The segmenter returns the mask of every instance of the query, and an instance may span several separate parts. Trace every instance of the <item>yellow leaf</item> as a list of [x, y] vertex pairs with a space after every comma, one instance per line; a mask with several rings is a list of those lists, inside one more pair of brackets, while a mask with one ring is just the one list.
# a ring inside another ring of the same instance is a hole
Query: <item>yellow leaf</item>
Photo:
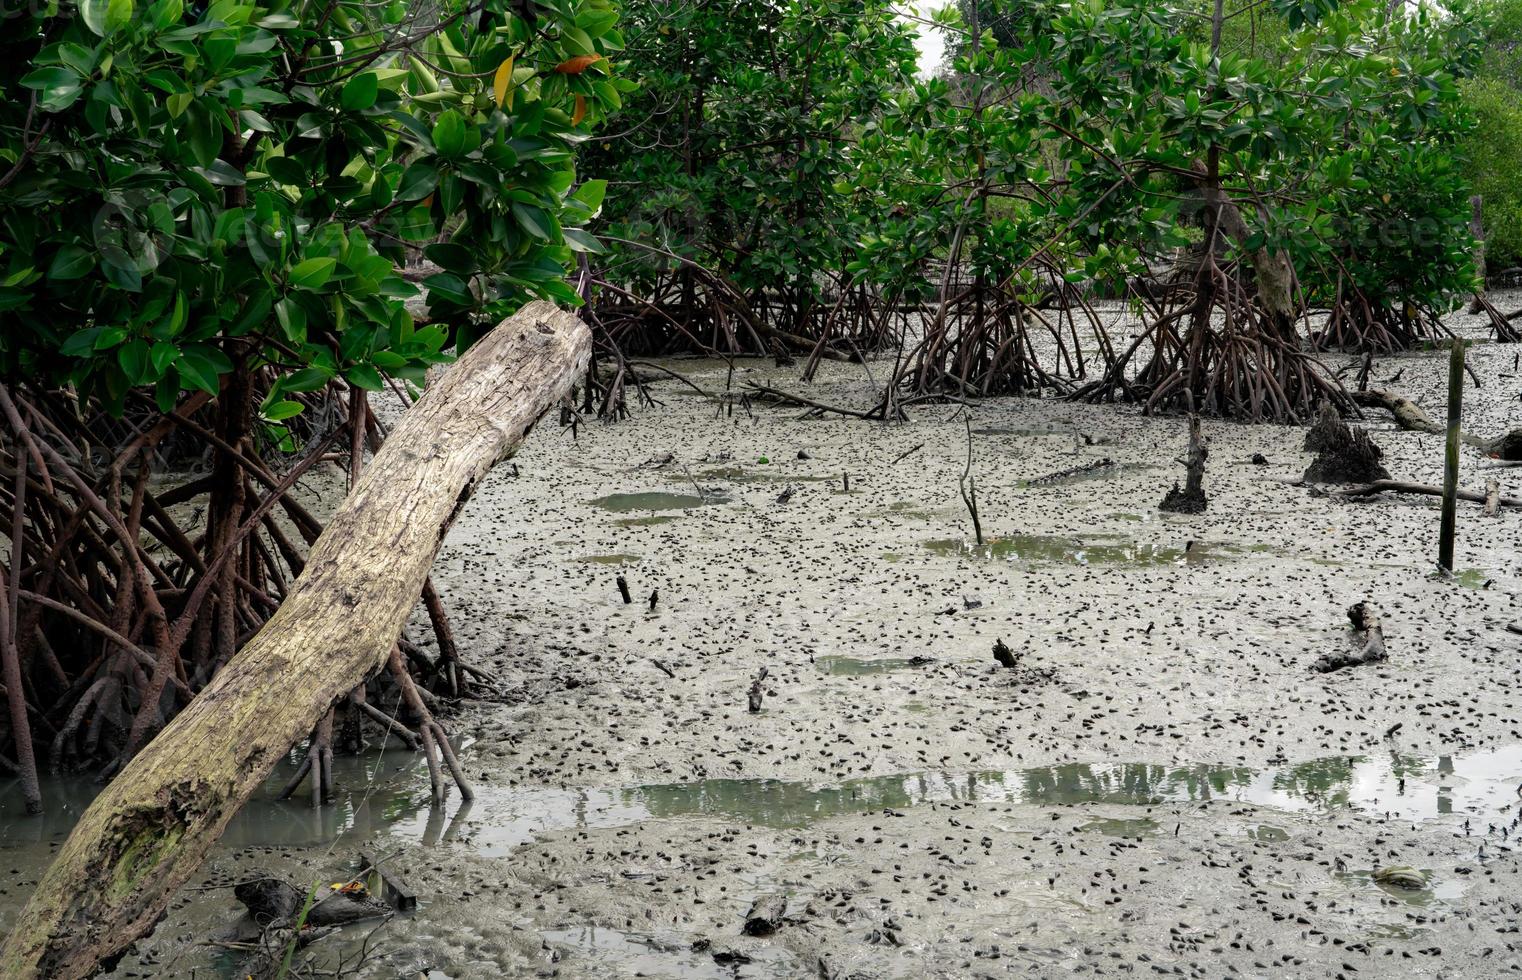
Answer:
[[579, 94], [575, 96], [575, 106], [572, 117], [572, 126], [579, 125], [586, 115], [586, 101], [583, 95]]
[[567, 59], [556, 66], [555, 71], [562, 74], [578, 75], [604, 57], [598, 53], [589, 55], [580, 55]]
[[507, 100], [512, 80], [516, 54], [508, 58], [500, 65], [495, 74], [493, 86], [495, 100], [499, 107], [508, 108]]

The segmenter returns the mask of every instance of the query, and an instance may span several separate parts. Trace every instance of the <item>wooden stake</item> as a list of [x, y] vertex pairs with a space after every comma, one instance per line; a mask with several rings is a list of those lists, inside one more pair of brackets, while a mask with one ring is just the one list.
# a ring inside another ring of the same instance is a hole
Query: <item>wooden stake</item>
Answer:
[[1452, 572], [1454, 555], [1460, 435], [1460, 421], [1464, 372], [1464, 345], [1462, 339], [1454, 338], [1450, 361], [1444, 477], [1438, 560], [1439, 568]]

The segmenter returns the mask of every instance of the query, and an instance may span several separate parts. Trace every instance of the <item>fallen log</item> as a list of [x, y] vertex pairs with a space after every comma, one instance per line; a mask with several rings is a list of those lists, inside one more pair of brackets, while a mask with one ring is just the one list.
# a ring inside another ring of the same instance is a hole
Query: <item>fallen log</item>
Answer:
[[[1332, 496], [1360, 497], [1371, 496], [1386, 492], [1442, 497], [1442, 487], [1397, 480], [1377, 480], [1372, 482], [1331, 491]], [[1457, 492], [1457, 499], [1483, 504], [1487, 504], [1487, 493], [1463, 490]], [[1499, 495], [1495, 498], [1497, 507], [1522, 507], [1522, 499]]]
[[[1390, 412], [1398, 428], [1441, 436], [1446, 430], [1444, 425], [1435, 421], [1417, 404], [1404, 397], [1380, 390], [1351, 392], [1354, 402], [1362, 407], [1380, 408]], [[1498, 437], [1488, 438], [1461, 432], [1461, 441], [1495, 458], [1508, 461], [1522, 461], [1522, 429], [1514, 429]]]
[[133, 759], [88, 808], [42, 878], [0, 952], [0, 976], [83, 978], [150, 929], [237, 812], [294, 744], [306, 736], [333, 705], [372, 672], [386, 665], [447, 531], [474, 487], [494, 464], [513, 452], [542, 413], [565, 397], [588, 363], [591, 334], [576, 317], [544, 302], [531, 303], [477, 342], [410, 407], [313, 546], [303, 571], [272, 618], [169, 725]]

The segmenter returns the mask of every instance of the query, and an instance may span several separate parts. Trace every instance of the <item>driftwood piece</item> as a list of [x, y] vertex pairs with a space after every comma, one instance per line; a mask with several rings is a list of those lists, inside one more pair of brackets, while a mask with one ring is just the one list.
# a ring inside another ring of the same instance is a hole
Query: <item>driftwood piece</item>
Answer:
[[86, 810], [19, 916], [0, 954], [0, 976], [81, 978], [149, 930], [240, 808], [295, 743], [306, 736], [335, 702], [387, 662], [446, 532], [472, 489], [495, 463], [513, 452], [542, 413], [563, 398], [586, 367], [591, 347], [590, 332], [577, 318], [545, 302], [532, 302], [477, 343], [411, 406], [313, 546], [303, 571], [272, 618], [169, 725], [131, 761]]
[[1317, 454], [1304, 475], [1304, 481], [1315, 483], [1356, 483], [1389, 480], [1391, 476], [1380, 462], [1383, 454], [1364, 428], [1351, 426], [1343, 420], [1330, 402], [1322, 402], [1316, 420], [1307, 431], [1304, 449]]
[[1066, 479], [1082, 476], [1117, 466], [1115, 461], [1108, 456], [1085, 464], [1053, 472], [1027, 480], [1026, 485], [1033, 486], [1056, 482]]
[[1390, 412], [1398, 428], [1409, 431], [1414, 431], [1435, 435], [1442, 434], [1445, 430], [1443, 425], [1434, 421], [1420, 406], [1405, 397], [1381, 390], [1367, 390], [1350, 393], [1354, 402], [1361, 407], [1370, 407], [1383, 409]]
[[748, 693], [748, 708], [750, 713], [758, 713], [762, 710], [764, 699], [764, 682], [768, 674], [768, 669], [763, 666], [750, 686]]
[[409, 912], [416, 910], [418, 902], [415, 890], [396, 872], [385, 867], [385, 859], [369, 851], [361, 851], [362, 875], [368, 877], [372, 875], [379, 879], [379, 888], [372, 890], [377, 892], [398, 911]]
[[313, 927], [341, 926], [356, 922], [391, 916], [393, 910], [390, 905], [373, 899], [365, 895], [332, 890], [313, 905], [306, 917], [306, 923]]
[[245, 907], [250, 918], [261, 927], [270, 927], [293, 920], [297, 915], [304, 901], [304, 894], [286, 880], [268, 876], [261, 876], [240, 881], [234, 888], [234, 895]]
[[[234, 889], [235, 896], [245, 907], [251, 919], [263, 929], [293, 924], [298, 919], [306, 901], [307, 893], [284, 879], [262, 876], [241, 881]], [[365, 895], [325, 889], [326, 894], [319, 893], [320, 897], [306, 913], [305, 924], [315, 927], [339, 926], [389, 915], [392, 910], [389, 905], [371, 900]]]
[[785, 896], [777, 894], [757, 896], [748, 912], [742, 930], [748, 936], [770, 936], [782, 926], [787, 903]]
[[[1381, 390], [1371, 390], [1351, 393], [1355, 403], [1363, 407], [1379, 408], [1390, 412], [1399, 429], [1441, 436], [1446, 430], [1444, 425], [1433, 420], [1421, 407], [1405, 397]], [[1505, 461], [1522, 461], [1522, 429], [1513, 429], [1497, 437], [1489, 438], [1461, 432], [1461, 442], [1482, 451], [1486, 455]]]
[[[1333, 496], [1360, 497], [1371, 496], [1386, 492], [1442, 497], [1443, 489], [1437, 486], [1397, 480], [1379, 480], [1365, 484], [1348, 487], [1333, 491]], [[1487, 494], [1479, 492], [1459, 489], [1456, 499], [1483, 504], [1487, 503]], [[1522, 507], [1522, 499], [1497, 495], [1496, 502], [1498, 507]]]
[[1173, 513], [1196, 514], [1202, 513], [1207, 509], [1208, 503], [1203, 487], [1203, 480], [1208, 451], [1207, 441], [1203, 435], [1201, 421], [1198, 415], [1190, 415], [1189, 420], [1189, 443], [1186, 460], [1186, 483], [1182, 490], [1176, 481], [1159, 506], [1160, 511]]
[[1384, 661], [1388, 656], [1378, 613], [1371, 603], [1361, 601], [1348, 609], [1348, 616], [1354, 633], [1355, 645], [1353, 649], [1342, 652], [1325, 654], [1312, 665], [1313, 670], [1320, 673], [1327, 673], [1349, 667]]

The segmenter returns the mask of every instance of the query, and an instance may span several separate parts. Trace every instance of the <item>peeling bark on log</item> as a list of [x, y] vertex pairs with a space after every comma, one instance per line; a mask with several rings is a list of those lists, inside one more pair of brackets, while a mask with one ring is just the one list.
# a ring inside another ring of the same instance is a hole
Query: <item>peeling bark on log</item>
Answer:
[[1404, 397], [1380, 390], [1352, 392], [1353, 401], [1359, 406], [1380, 408], [1391, 412], [1397, 427], [1404, 430], [1421, 432], [1435, 435], [1442, 434], [1445, 430], [1443, 426], [1431, 419], [1421, 407]]
[[472, 489], [494, 464], [512, 453], [541, 414], [564, 397], [588, 364], [590, 332], [574, 315], [535, 301], [480, 340], [409, 409], [311, 550], [304, 570], [269, 623], [234, 656], [186, 710], [145, 747], [89, 807], [39, 884], [0, 952], [0, 976], [81, 978], [149, 930], [245, 801], [253, 794], [292, 745], [307, 735], [333, 704], [370, 673], [386, 665], [444, 536]]

